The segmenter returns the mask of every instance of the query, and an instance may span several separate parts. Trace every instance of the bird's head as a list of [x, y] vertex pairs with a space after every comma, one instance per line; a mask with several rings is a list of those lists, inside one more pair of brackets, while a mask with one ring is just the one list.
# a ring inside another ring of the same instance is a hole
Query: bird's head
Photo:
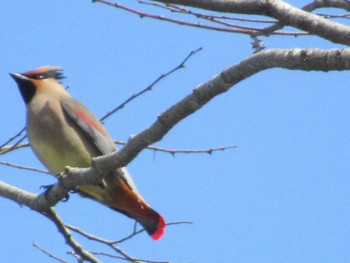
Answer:
[[53, 86], [61, 86], [58, 81], [63, 78], [61, 71], [62, 71], [62, 68], [57, 66], [45, 66], [28, 71], [24, 73], [10, 73], [11, 77], [16, 81], [20, 90], [22, 96], [26, 104], [30, 102], [36, 93], [44, 88], [49, 88]]

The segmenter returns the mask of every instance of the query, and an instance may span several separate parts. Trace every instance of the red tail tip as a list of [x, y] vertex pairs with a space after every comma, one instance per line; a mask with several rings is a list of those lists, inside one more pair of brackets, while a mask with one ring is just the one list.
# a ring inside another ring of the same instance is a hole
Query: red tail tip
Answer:
[[166, 224], [164, 219], [160, 214], [159, 216], [159, 220], [157, 225], [157, 229], [151, 236], [152, 239], [154, 240], [158, 240], [164, 235]]

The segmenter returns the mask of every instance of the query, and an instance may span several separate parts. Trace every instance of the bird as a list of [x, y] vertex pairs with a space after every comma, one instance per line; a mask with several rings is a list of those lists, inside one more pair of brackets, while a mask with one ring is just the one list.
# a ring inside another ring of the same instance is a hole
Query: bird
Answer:
[[[63, 172], [66, 166], [77, 167], [90, 167], [92, 158], [117, 151], [115, 144], [104, 126], [89, 109], [70, 95], [61, 83], [63, 67], [46, 65], [23, 73], [9, 73], [16, 83], [26, 106], [26, 130], [31, 148], [35, 154], [53, 176]], [[147, 232], [154, 241], [160, 239], [164, 234], [166, 224], [163, 216], [151, 208], [139, 193], [131, 177], [125, 167], [115, 169], [104, 177], [103, 185], [81, 185], [76, 190], [81, 196], [89, 198], [98, 202], [137, 221]]]

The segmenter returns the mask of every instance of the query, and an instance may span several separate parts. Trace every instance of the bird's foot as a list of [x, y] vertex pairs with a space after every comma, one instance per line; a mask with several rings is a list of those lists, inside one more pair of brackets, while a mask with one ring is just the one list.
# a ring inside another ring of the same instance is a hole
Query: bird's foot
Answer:
[[[44, 189], [45, 190], [44, 194], [46, 198], [48, 193], [49, 192], [54, 185], [55, 184], [51, 184], [49, 185], [44, 185], [40, 186], [40, 189]], [[69, 193], [74, 193], [78, 190], [73, 189], [75, 190], [70, 190], [61, 201], [62, 202], [67, 202], [69, 199]]]

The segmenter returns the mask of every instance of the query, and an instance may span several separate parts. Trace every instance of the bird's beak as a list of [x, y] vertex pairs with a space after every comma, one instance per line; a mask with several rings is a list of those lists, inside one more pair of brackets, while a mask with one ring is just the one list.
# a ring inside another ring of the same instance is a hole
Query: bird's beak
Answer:
[[29, 79], [25, 76], [19, 73], [9, 73], [10, 76], [18, 83], [20, 81], [24, 81]]
[[15, 80], [22, 79], [24, 76], [18, 73], [9, 73], [10, 76]]

